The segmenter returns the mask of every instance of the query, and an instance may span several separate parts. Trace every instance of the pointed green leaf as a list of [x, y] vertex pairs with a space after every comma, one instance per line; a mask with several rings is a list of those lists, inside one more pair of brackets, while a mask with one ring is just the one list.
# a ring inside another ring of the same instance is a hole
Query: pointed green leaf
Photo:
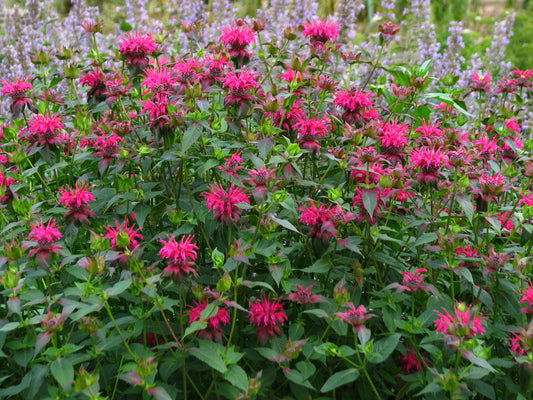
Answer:
[[351, 368], [346, 370], [342, 371], [336, 373], [330, 377], [328, 379], [321, 388], [321, 392], [324, 393], [335, 389], [341, 386], [352, 382], [356, 380], [359, 376], [359, 372], [356, 368]]
[[64, 388], [68, 385], [72, 383], [74, 379], [74, 369], [72, 363], [68, 359], [64, 358], [58, 358], [51, 364], [50, 369], [52, 374], [61, 387]]

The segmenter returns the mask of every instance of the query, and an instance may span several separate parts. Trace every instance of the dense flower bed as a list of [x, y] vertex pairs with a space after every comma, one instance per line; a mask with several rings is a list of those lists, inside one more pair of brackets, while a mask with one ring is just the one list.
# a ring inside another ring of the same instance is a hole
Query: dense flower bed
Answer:
[[[2, 80], [2, 95], [11, 102], [2, 126], [0, 162], [1, 295], [0, 314], [1, 397], [36, 398], [137, 398], [150, 395], [158, 399], [207, 398], [409, 398], [419, 394], [425, 398], [527, 398], [533, 394], [533, 323], [533, 284], [529, 281], [533, 241], [532, 140], [521, 118], [531, 106], [532, 70], [515, 70], [496, 82], [477, 70], [465, 89], [456, 88], [458, 77], [432, 69], [432, 60], [402, 66], [382, 62], [400, 27], [383, 22], [376, 37], [377, 57], [345, 51], [339, 40], [340, 23], [330, 20], [307, 21], [300, 29], [286, 29], [280, 42], [266, 40], [263, 20], [236, 20], [205, 48], [195, 47], [201, 24], [183, 26], [190, 38], [190, 52], [176, 57], [165, 51], [165, 42], [144, 31], [126, 32], [111, 49], [98, 48], [101, 23], [88, 20], [83, 26], [93, 45], [83, 64], [74, 64], [61, 76], [49, 68], [50, 54], [34, 54], [35, 74]], [[369, 66], [353, 85], [352, 66]], [[59, 92], [60, 83], [70, 90]]]

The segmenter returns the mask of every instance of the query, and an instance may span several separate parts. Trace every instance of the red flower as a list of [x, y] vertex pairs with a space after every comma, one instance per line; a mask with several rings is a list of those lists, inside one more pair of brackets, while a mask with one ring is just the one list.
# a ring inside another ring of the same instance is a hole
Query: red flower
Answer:
[[510, 72], [515, 76], [516, 85], [523, 87], [531, 87], [532, 83], [533, 74], [533, 70], [524, 70], [522, 71], [515, 67], [516, 69]]
[[125, 140], [117, 135], [113, 134], [109, 136], [104, 133], [101, 137], [100, 135], [94, 144], [97, 150], [94, 154], [94, 156], [103, 158], [102, 162], [105, 166], [112, 162], [113, 159], [119, 155], [120, 143], [125, 143]]
[[413, 150], [411, 155], [410, 166], [421, 169], [421, 174], [417, 174], [417, 179], [419, 183], [424, 183], [429, 184], [437, 182], [440, 175], [439, 171], [446, 160], [446, 156], [442, 153], [440, 149], [422, 147], [422, 148]]
[[440, 122], [438, 121], [434, 123], [422, 119], [422, 125], [418, 127], [415, 131], [416, 132], [421, 134], [421, 140], [424, 145], [430, 145], [435, 142], [439, 143], [442, 142], [443, 138], [445, 134], [443, 130], [439, 129]]
[[278, 321], [283, 325], [288, 318], [278, 298], [271, 302], [270, 296], [261, 295], [261, 300], [256, 299], [255, 302], [250, 302], [250, 311], [249, 311], [251, 323], [257, 325], [256, 332], [261, 343], [265, 344], [269, 337], [273, 337], [282, 333], [278, 325]]
[[255, 31], [251, 29], [245, 24], [238, 26], [233, 26], [222, 28], [223, 33], [219, 40], [229, 47], [229, 54], [232, 59], [241, 58], [250, 58], [250, 53], [244, 49], [252, 43], [255, 43]]
[[197, 321], [203, 321], [207, 322], [207, 328], [199, 331], [199, 337], [221, 343], [223, 330], [222, 325], [226, 325], [230, 322], [230, 318], [228, 310], [226, 307], [219, 307], [216, 315], [207, 316], [207, 319], [202, 318], [201, 313], [205, 310], [209, 303], [206, 299], [199, 301], [195, 301], [195, 307], [189, 306], [191, 309], [187, 315], [190, 317], [190, 323]]
[[373, 93], [365, 93], [359, 90], [355, 87], [341, 90], [338, 91], [334, 100], [334, 104], [343, 108], [345, 111], [342, 116], [343, 120], [348, 123], [352, 124], [371, 119], [376, 119], [376, 115], [371, 108], [373, 104], [371, 100], [374, 95]]
[[27, 93], [33, 89], [32, 83], [29, 83], [30, 78], [24, 79], [18, 79], [14, 82], [10, 80], [6, 80], [2, 82], [3, 88], [1, 92], [3, 96], [7, 96], [11, 97], [10, 111], [12, 112], [14, 118], [18, 118], [19, 113], [27, 106], [31, 109], [33, 106], [32, 100], [29, 97], [29, 93]]
[[46, 225], [41, 218], [40, 224], [35, 225], [30, 223], [32, 229], [27, 237], [28, 241], [23, 242], [23, 248], [32, 248], [29, 252], [29, 256], [35, 256], [38, 262], [47, 265], [50, 259], [52, 254], [62, 255], [62, 246], [54, 243], [63, 236], [57, 227], [55, 219], [50, 219]]
[[256, 168], [248, 171], [250, 178], [243, 179], [243, 182], [255, 186], [252, 190], [252, 194], [256, 202], [262, 202], [266, 197], [268, 189], [267, 185], [273, 180], [275, 179], [276, 171], [275, 169], [266, 169], [264, 165], [260, 169]]
[[301, 144], [303, 148], [313, 153], [318, 153], [320, 150], [320, 145], [317, 140], [326, 136], [328, 132], [328, 128], [327, 126], [330, 122], [327, 116], [320, 118], [320, 119], [316, 117], [311, 119], [304, 118], [300, 118], [293, 128], [297, 130], [298, 140]]
[[144, 34], [140, 32], [133, 33], [127, 33], [125, 37], [121, 37], [122, 41], [119, 47], [119, 50], [126, 59], [126, 61], [134, 67], [140, 69], [142, 69], [148, 65], [148, 57], [157, 50], [157, 45], [153, 38], [153, 34]]
[[224, 223], [236, 224], [240, 219], [240, 215], [241, 209], [236, 205], [243, 202], [249, 204], [250, 204], [249, 197], [245, 192], [244, 188], [238, 186], [236, 188], [232, 182], [227, 192], [218, 182], [208, 187], [209, 191], [202, 193], [202, 196], [206, 198], [207, 206], [210, 210], [215, 212], [214, 220], [220, 220]]
[[27, 128], [21, 131], [19, 138], [30, 143], [30, 147], [40, 146], [48, 148], [62, 146], [65, 142], [65, 135], [61, 133], [64, 126], [60, 116], [58, 115], [49, 114], [41, 115], [35, 115], [28, 123]]
[[385, 22], [385, 23], [379, 25], [378, 27], [379, 31], [381, 34], [386, 43], [389, 43], [394, 37], [400, 29], [400, 27], [393, 23], [389, 22]]
[[487, 93], [491, 92], [490, 91], [490, 84], [491, 82], [490, 73], [482, 74], [481, 75], [477, 73], [472, 76], [472, 82], [470, 86], [471, 89], [475, 91], [483, 91]]
[[482, 194], [482, 198], [484, 201], [493, 200], [497, 200], [497, 196], [502, 192], [507, 190], [508, 186], [505, 182], [505, 176], [501, 176], [499, 172], [492, 176], [485, 174], [482, 175], [479, 179], [480, 190]]
[[[109, 238], [111, 241], [111, 249], [114, 251], [121, 252], [121, 253], [127, 250], [134, 253], [139, 245], [139, 240], [143, 240], [143, 236], [138, 232], [140, 228], [135, 229], [129, 226], [128, 220], [125, 220], [121, 226], [118, 221], [115, 221], [116, 227], [109, 226], [105, 227], [106, 232], [105, 238]], [[125, 259], [120, 260], [124, 261]]]
[[91, 86], [87, 94], [88, 100], [94, 99], [98, 102], [104, 101], [107, 97], [105, 93], [106, 89], [105, 80], [106, 82], [106, 75], [100, 69], [96, 68], [88, 73], [80, 79], [80, 83], [84, 86]]
[[237, 171], [244, 168], [244, 167], [240, 165], [243, 161], [243, 159], [240, 155], [242, 154], [242, 150], [237, 150], [231, 157], [226, 159], [224, 166], [218, 166], [217, 168], [225, 172], [228, 176], [232, 176], [239, 179], [239, 175], [238, 175]]
[[180, 281], [182, 281], [184, 272], [188, 275], [191, 273], [196, 276], [198, 275], [194, 267], [197, 255], [198, 246], [192, 242], [194, 236], [189, 235], [186, 237], [182, 237], [179, 244], [174, 237], [167, 235], [168, 243], [162, 239], [159, 240], [164, 246], [159, 252], [162, 258], [171, 260], [168, 266], [162, 271], [162, 276], [172, 275], [174, 277], [178, 277]]
[[533, 314], [533, 285], [530, 281], [528, 284], [528, 288], [523, 290], [522, 297], [519, 303], [525, 303], [526, 307], [521, 308], [520, 311], [524, 313], [526, 313]]
[[311, 203], [311, 207], [304, 206], [298, 210], [302, 211], [300, 221], [308, 226], [312, 227], [312, 231], [309, 234], [310, 237], [316, 237], [325, 241], [337, 236], [338, 231], [335, 223], [331, 218], [330, 209], [324, 205], [322, 203], [318, 209], [313, 201]]
[[304, 21], [304, 26], [303, 35], [310, 38], [311, 42], [319, 42], [323, 43], [330, 42], [334, 42], [339, 36], [339, 31], [340, 23], [331, 22], [326, 20], [318, 20], [309, 23]]
[[327, 300], [322, 296], [311, 293], [313, 285], [309, 285], [305, 290], [301, 285], [297, 285], [296, 293], [290, 293], [287, 295], [287, 299], [301, 304], [316, 303], [324, 302]]
[[376, 315], [368, 313], [366, 307], [362, 305], [358, 305], [357, 310], [352, 303], [350, 302], [345, 304], [352, 309], [342, 312], [338, 312], [334, 314], [339, 317], [339, 319], [351, 325], [353, 329], [357, 334], [360, 342], [364, 345], [363, 340], [364, 336], [369, 336], [369, 329], [364, 326], [367, 320], [371, 318], [376, 316]]
[[471, 305], [467, 307], [464, 303], [459, 303], [454, 306], [454, 314], [452, 315], [445, 309], [443, 309], [445, 314], [438, 312], [437, 313], [440, 317], [435, 323], [437, 333], [443, 333], [447, 339], [453, 342], [463, 339], [466, 340], [479, 334], [483, 334], [485, 329], [481, 323], [487, 318], [483, 316], [476, 316], [477, 307], [472, 309]]
[[405, 271], [401, 272], [403, 279], [402, 284], [394, 283], [388, 286], [387, 288], [396, 288], [397, 292], [408, 291], [414, 291], [423, 290], [427, 292], [431, 292], [437, 296], [437, 290], [431, 285], [423, 285], [425, 277], [425, 272], [428, 271], [424, 268], [418, 268], [413, 274], [409, 272]]
[[76, 182], [74, 191], [70, 186], [67, 185], [67, 189], [63, 188], [60, 189], [61, 196], [58, 203], [64, 203], [65, 206], [71, 209], [66, 213], [65, 218], [72, 217], [73, 222], [78, 221], [84, 223], [89, 223], [88, 217], [95, 217], [95, 215], [88, 206], [89, 202], [95, 201], [94, 195], [89, 190], [89, 185], [85, 182], [82, 183]]
[[177, 79], [173, 74], [173, 70], [169, 67], [163, 66], [159, 67], [153, 66], [154, 67], [147, 68], [144, 72], [144, 79], [140, 85], [148, 89], [153, 93], [162, 93], [168, 95], [170, 95], [175, 84], [177, 84]]
[[[409, 347], [405, 356], [400, 356], [400, 360], [402, 364], [402, 369], [405, 374], [410, 374], [415, 372], [420, 371], [421, 367], [417, 356], [414, 348]], [[423, 360], [426, 365], [427, 367], [427, 361]]]

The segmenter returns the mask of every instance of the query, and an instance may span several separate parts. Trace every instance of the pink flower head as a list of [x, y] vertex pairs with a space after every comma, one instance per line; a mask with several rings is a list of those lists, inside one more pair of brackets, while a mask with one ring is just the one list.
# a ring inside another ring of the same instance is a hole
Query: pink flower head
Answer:
[[426, 275], [424, 273], [428, 271], [424, 268], [419, 268], [413, 273], [402, 271], [403, 279], [402, 284], [394, 283], [388, 286], [388, 288], [396, 288], [397, 292], [408, 291], [417, 291], [422, 290], [428, 292], [432, 292], [433, 294], [437, 294], [437, 290], [431, 285], [423, 285], [424, 281]]
[[479, 139], [472, 140], [472, 144], [477, 153], [481, 159], [486, 160], [494, 159], [494, 157], [499, 149], [500, 149], [498, 145], [496, 140], [489, 138], [487, 134], [484, 133], [479, 136]]
[[411, 154], [410, 167], [421, 168], [421, 174], [418, 174], [418, 182], [421, 183], [431, 184], [437, 182], [440, 175], [440, 170], [446, 160], [446, 157], [440, 149], [424, 147], [413, 150]]
[[186, 60], [182, 60], [178, 61], [174, 67], [174, 70], [177, 72], [179, 81], [184, 84], [191, 83], [200, 78], [203, 69], [203, 65], [195, 58], [190, 57]]
[[434, 323], [437, 329], [437, 333], [441, 333], [455, 341], [460, 339], [467, 340], [474, 336], [485, 333], [482, 323], [487, 317], [476, 315], [477, 307], [467, 306], [463, 303], [459, 303], [454, 306], [454, 314], [452, 315], [444, 308], [445, 315], [437, 310], [437, 314], [441, 317]]
[[408, 140], [407, 138], [410, 128], [405, 122], [399, 123], [395, 120], [394, 121], [381, 124], [381, 128], [379, 132], [380, 136], [380, 150], [387, 156], [392, 156], [395, 158], [401, 158], [403, 151], [408, 144]]
[[171, 95], [173, 87], [177, 84], [177, 78], [173, 74], [173, 70], [169, 67], [163, 66], [159, 67], [153, 66], [154, 67], [147, 68], [144, 72], [144, 79], [140, 85], [148, 89], [153, 93], [162, 93], [166, 95]]
[[256, 79], [256, 73], [248, 68], [244, 68], [239, 71], [241, 72], [231, 71], [229, 72], [224, 80], [223, 87], [228, 87], [233, 95], [242, 97], [248, 93], [249, 91], [259, 87], [259, 84]]
[[518, 81], [517, 79], [513, 79], [503, 78], [502, 80], [498, 82], [498, 86], [497, 93], [509, 93], [514, 94], [516, 91], [518, 87]]
[[[533, 350], [533, 321], [530, 321], [526, 329], [519, 327], [517, 332], [519, 333], [511, 332], [515, 337], [510, 338], [511, 346], [510, 344], [511, 350], [516, 356], [520, 357], [524, 357], [529, 355]], [[528, 356], [528, 361], [526, 362], [531, 362]], [[522, 360], [518, 362], [523, 362]]]
[[249, 314], [251, 323], [257, 325], [256, 330], [259, 341], [263, 344], [265, 344], [269, 337], [274, 337], [281, 334], [281, 331], [278, 325], [278, 322], [283, 325], [288, 318], [279, 299], [277, 298], [273, 301], [270, 300], [270, 295], [266, 296], [263, 293], [260, 300], [256, 299], [254, 302], [250, 302], [250, 307]]
[[236, 50], [243, 49], [252, 43], [256, 43], [255, 36], [256, 33], [246, 25], [242, 25], [240, 26], [231, 26], [222, 28], [223, 33], [219, 40], [225, 45], [230, 47], [230, 57], [231, 55], [231, 50]]
[[126, 59], [126, 61], [134, 67], [140, 69], [144, 69], [148, 64], [148, 57], [154, 53], [157, 49], [157, 45], [153, 38], [153, 34], [146, 34], [139, 32], [135, 32], [133, 33], [127, 33], [125, 37], [121, 37], [122, 41], [119, 47], [119, 50]]
[[[472, 247], [469, 243], [467, 246], [455, 248], [456, 256], [458, 257], [463, 256], [466, 258], [480, 259], [480, 255], [478, 249]], [[479, 265], [479, 264], [471, 260], [462, 260], [458, 267], [461, 268], [470, 268]]]
[[22, 130], [19, 138], [26, 141], [30, 144], [30, 147], [43, 146], [41, 147], [51, 148], [63, 145], [65, 141], [65, 136], [62, 132], [64, 126], [61, 118], [59, 115], [47, 114], [43, 115], [39, 114], [34, 116], [28, 123], [27, 128]]
[[241, 164], [243, 162], [243, 158], [241, 156], [243, 150], [237, 150], [231, 157], [226, 159], [224, 166], [218, 166], [218, 170], [219, 169], [225, 172], [228, 176], [232, 176], [237, 179], [239, 179], [239, 175], [238, 175], [237, 171], [244, 168]]
[[108, 137], [105, 133], [101, 136], [99, 136], [95, 143], [96, 152], [94, 152], [94, 156], [103, 158], [103, 162], [107, 165], [115, 158], [119, 155], [120, 143], [125, 143], [125, 140], [118, 135], [112, 134]]
[[[400, 356], [400, 360], [402, 364], [402, 371], [406, 374], [410, 374], [421, 370], [421, 366], [417, 356], [414, 348], [409, 347], [405, 356]], [[423, 360], [426, 365], [427, 367], [427, 361]]]
[[440, 122], [438, 121], [433, 123], [422, 118], [422, 125], [415, 129], [415, 132], [420, 133], [421, 137], [419, 140], [425, 145], [430, 145], [433, 143], [441, 143], [443, 139], [445, 134], [443, 130], [439, 128]]
[[35, 256], [38, 262], [47, 265], [52, 254], [62, 255], [62, 246], [54, 243], [57, 241], [63, 236], [56, 226], [56, 219], [50, 219], [46, 225], [41, 218], [40, 224], [29, 223], [32, 229], [27, 238], [29, 240], [23, 243], [23, 248], [32, 248], [29, 252], [29, 256]]
[[187, 314], [190, 318], [190, 323], [197, 321], [203, 321], [207, 322], [207, 327], [204, 329], [199, 331], [199, 337], [205, 339], [218, 342], [222, 342], [223, 325], [227, 325], [230, 321], [230, 316], [227, 307], [218, 307], [218, 312], [214, 315], [207, 316], [207, 318], [203, 319], [201, 314], [206, 308], [209, 305], [208, 300], [204, 299], [205, 300], [195, 301], [195, 307], [189, 306], [191, 309]]
[[330, 42], [334, 42], [339, 36], [339, 32], [340, 24], [326, 20], [319, 20], [311, 22], [304, 22], [304, 26], [303, 35], [310, 38], [311, 42], [319, 42], [323, 43]]
[[527, 288], [523, 290], [522, 297], [520, 301], [520, 303], [525, 303], [525, 307], [521, 308], [520, 311], [524, 313], [531, 314], [533, 314], [533, 284], [529, 281]]
[[516, 84], [521, 87], [527, 87], [527, 88], [531, 87], [532, 83], [533, 75], [533, 70], [520, 70], [516, 67], [515, 66], [516, 69], [510, 72], [513, 74], [515, 78]]
[[3, 96], [9, 96], [11, 99], [10, 110], [15, 118], [17, 118], [19, 113], [23, 110], [25, 106], [32, 108], [33, 106], [32, 100], [29, 97], [29, 93], [33, 88], [32, 84], [29, 82], [30, 78], [24, 79], [18, 79], [14, 82], [10, 80], [6, 80], [2, 82], [3, 87], [1, 92]]
[[386, 43], [389, 43], [394, 37], [400, 29], [400, 27], [393, 23], [389, 22], [386, 22], [382, 24], [379, 24], [378, 28], [381, 35], [383, 39]]
[[90, 88], [87, 94], [88, 101], [93, 99], [98, 102], [104, 101], [107, 97], [105, 93], [106, 89], [105, 80], [106, 82], [106, 75], [98, 68], [93, 69], [95, 70], [90, 71], [84, 76], [80, 78], [80, 83], [84, 86], [89, 86]]
[[233, 224], [237, 223], [240, 219], [241, 209], [236, 205], [240, 203], [245, 203], [250, 204], [249, 196], [245, 193], [245, 189], [239, 186], [234, 186], [233, 181], [227, 191], [218, 183], [215, 183], [208, 187], [209, 192], [203, 192], [202, 196], [206, 198], [208, 209], [215, 212], [214, 220], [220, 220], [224, 223]]
[[373, 106], [372, 100], [371, 100], [374, 95], [373, 93], [366, 93], [360, 90], [359, 91], [356, 87], [352, 87], [347, 89], [343, 89], [338, 91], [334, 100], [334, 104], [341, 107], [346, 111], [353, 113], [358, 112], [362, 113]]
[[312, 230], [309, 234], [310, 237], [316, 237], [325, 241], [329, 241], [338, 234], [336, 223], [331, 218], [330, 208], [326, 207], [326, 205], [321, 204], [319, 208], [316, 207], [315, 202], [311, 201], [311, 207], [304, 206], [299, 209], [302, 213], [300, 221], [308, 226], [312, 227]]
[[470, 87], [472, 90], [477, 91], [482, 91], [487, 93], [490, 92], [490, 86], [491, 80], [490, 73], [482, 74], [477, 73], [472, 76], [472, 81]]
[[507, 190], [508, 186], [506, 182], [505, 176], [501, 176], [499, 172], [491, 176], [484, 173], [479, 179], [480, 190], [485, 201], [488, 201], [489, 198], [493, 200], [497, 200], [497, 196], [502, 192]]
[[328, 126], [330, 122], [327, 116], [320, 118], [316, 117], [309, 119], [301, 117], [293, 127], [297, 132], [298, 140], [301, 144], [302, 148], [314, 153], [318, 153], [320, 150], [320, 145], [317, 140], [324, 137], [328, 134]]
[[195, 238], [190, 235], [182, 237], [179, 244], [173, 236], [167, 235], [168, 241], [161, 239], [159, 240], [164, 246], [159, 252], [162, 258], [170, 260], [168, 265], [162, 272], [161, 276], [171, 276], [179, 278], [182, 282], [184, 273], [188, 275], [191, 273], [196, 276], [198, 275], [194, 267], [197, 255], [198, 246], [191, 241]]
[[86, 182], [80, 183], [76, 182], [74, 190], [69, 186], [60, 189], [61, 196], [58, 203], [62, 203], [67, 207], [71, 209], [65, 214], [65, 218], [72, 217], [73, 222], [89, 223], [88, 217], [95, 217], [95, 215], [88, 206], [89, 202], [94, 202], [95, 200], [94, 195], [89, 191], [90, 187]]
[[139, 240], [143, 240], [143, 236], [139, 232], [140, 228], [134, 229], [133, 226], [129, 227], [129, 221], [126, 219], [122, 225], [117, 221], [115, 221], [116, 227], [110, 226], [105, 226], [106, 233], [105, 238], [111, 239], [111, 249], [114, 251], [122, 252], [126, 250], [130, 252], [135, 252], [139, 245]]
[[347, 311], [334, 313], [341, 320], [351, 325], [354, 331], [357, 332], [360, 341], [362, 341], [362, 335], [369, 330], [364, 325], [368, 319], [376, 316], [376, 315], [368, 313], [366, 307], [363, 305], [358, 305], [357, 310], [351, 301], [345, 304], [351, 308]]
[[264, 165], [260, 169], [256, 168], [248, 171], [250, 178], [243, 179], [243, 182], [254, 186], [252, 190], [252, 194], [254, 198], [257, 202], [263, 201], [266, 197], [268, 190], [268, 184], [275, 179], [276, 173], [276, 169], [266, 169]]
[[524, 205], [527, 207], [533, 207], [533, 193], [530, 192], [526, 195], [520, 192], [518, 192], [522, 197], [523, 198], [519, 201], [519, 205]]
[[324, 302], [327, 300], [323, 296], [317, 295], [312, 293], [312, 289], [313, 285], [309, 285], [305, 290], [301, 285], [297, 285], [297, 289], [295, 293], [290, 293], [287, 295], [287, 299], [301, 304], [316, 303]]

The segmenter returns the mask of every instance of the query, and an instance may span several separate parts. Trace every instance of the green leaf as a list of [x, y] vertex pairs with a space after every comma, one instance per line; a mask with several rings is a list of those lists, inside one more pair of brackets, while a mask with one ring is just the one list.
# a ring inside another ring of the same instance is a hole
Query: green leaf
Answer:
[[470, 223], [472, 223], [473, 216], [474, 214], [474, 210], [473, 205], [471, 201], [471, 196], [466, 194], [458, 194], [456, 198], [459, 205], [462, 209]]
[[436, 241], [438, 238], [437, 234], [433, 232], [428, 232], [430, 233], [425, 233], [421, 235], [421, 236], [417, 238], [414, 245], [418, 246]]
[[473, 352], [469, 351], [463, 351], [462, 353], [464, 357], [474, 364], [491, 372], [497, 372], [489, 363], [488, 361], [481, 357], [475, 355]]
[[356, 368], [351, 368], [346, 370], [342, 371], [336, 373], [330, 377], [328, 379], [324, 384], [320, 390], [323, 393], [333, 390], [341, 386], [352, 382], [356, 380], [359, 376], [359, 372]]
[[244, 392], [248, 391], [248, 377], [245, 371], [238, 365], [233, 364], [228, 367], [227, 372], [223, 374], [223, 377], [234, 386]]
[[288, 229], [297, 233], [301, 234], [298, 230], [293, 224], [286, 220], [278, 218], [272, 215], [270, 215], [270, 219], [271, 219], [278, 224]]
[[300, 271], [307, 273], [313, 273], [324, 274], [330, 271], [333, 266], [331, 263], [323, 259], [318, 259], [314, 264], [309, 267], [303, 269]]
[[110, 297], [118, 295], [125, 291], [127, 289], [128, 289], [132, 282], [132, 279], [127, 279], [129, 280], [125, 280], [117, 282], [113, 287], [106, 289], [106, 294]]
[[191, 348], [190, 353], [198, 359], [202, 361], [212, 368], [218, 371], [223, 374], [228, 370], [224, 361], [219, 354], [219, 349], [222, 354], [224, 351], [224, 347], [215, 343], [209, 341], [203, 340], [199, 340], [200, 348]]
[[33, 377], [31, 373], [27, 373], [24, 377], [20, 383], [20, 384], [3, 389], [0, 390], [0, 398], [2, 398], [12, 396], [17, 394], [21, 392], [25, 389], [29, 387], [32, 381]]
[[184, 132], [182, 142], [182, 146], [181, 150], [184, 154], [192, 145], [194, 145], [201, 135], [203, 130], [200, 124], [194, 124], [191, 126]]
[[148, 216], [150, 212], [150, 208], [148, 205], [144, 204], [139, 204], [134, 209], [135, 213], [136, 221], [139, 227], [143, 227], [147, 216]]
[[305, 310], [304, 313], [306, 313], [311, 314], [316, 316], [319, 318], [327, 319], [331, 319], [331, 315], [324, 310], [319, 308], [315, 308], [317, 309], [313, 309]]
[[63, 389], [68, 385], [72, 383], [74, 379], [74, 369], [72, 363], [68, 359], [64, 358], [58, 358], [50, 365], [51, 372], [54, 377], [59, 384]]
[[122, 21], [120, 24], [120, 30], [124, 32], [128, 32], [132, 30], [133, 29], [132, 25], [125, 21]]
[[363, 189], [362, 192], [362, 198], [364, 207], [368, 213], [370, 217], [373, 217], [377, 203], [377, 195], [375, 191], [371, 189]]
[[292, 382], [310, 389], [315, 391], [315, 389], [308, 380], [303, 377], [302, 373], [296, 370], [287, 368], [283, 370], [285, 377]]
[[274, 350], [270, 348], [256, 348], [255, 350], [262, 356], [268, 360], [272, 361], [276, 361], [279, 357], [281, 355]]
[[402, 335], [397, 333], [387, 337], [374, 343], [373, 349], [373, 353], [369, 357], [369, 361], [373, 363], [380, 363], [385, 361], [392, 353], [396, 348]]
[[172, 400], [172, 397], [167, 393], [165, 389], [159, 386], [154, 386], [156, 387], [151, 387], [147, 389], [147, 392], [157, 400]]
[[207, 328], [207, 321], [193, 321], [186, 329], [183, 338], [184, 338], [193, 333], [197, 331], [202, 330]]

